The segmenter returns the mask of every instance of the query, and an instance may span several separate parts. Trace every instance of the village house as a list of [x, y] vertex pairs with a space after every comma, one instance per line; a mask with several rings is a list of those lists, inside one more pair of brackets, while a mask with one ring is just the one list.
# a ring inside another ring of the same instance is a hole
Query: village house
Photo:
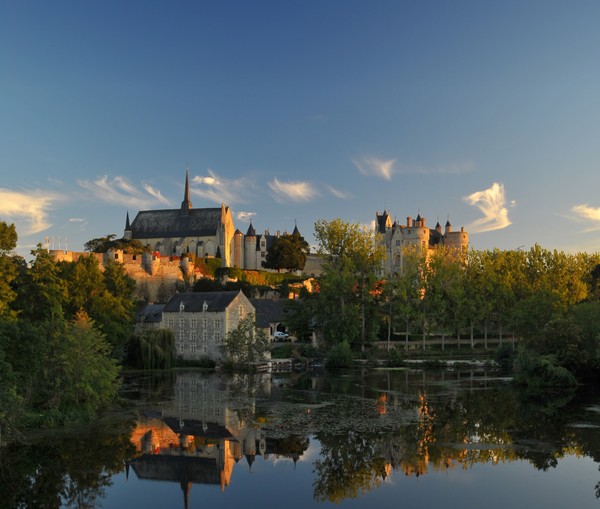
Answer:
[[173, 296], [163, 308], [161, 327], [173, 330], [177, 357], [184, 359], [199, 359], [203, 357], [209, 357], [214, 360], [221, 360], [224, 356], [225, 339], [228, 333], [236, 328], [241, 320], [251, 316], [255, 317], [255, 308], [245, 295], [240, 291], [219, 291], [215, 292], [189, 293], [180, 293]]

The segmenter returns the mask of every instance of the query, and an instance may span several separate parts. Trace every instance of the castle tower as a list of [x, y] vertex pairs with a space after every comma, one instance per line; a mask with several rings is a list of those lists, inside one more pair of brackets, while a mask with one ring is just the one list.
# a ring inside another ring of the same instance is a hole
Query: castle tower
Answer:
[[249, 270], [256, 270], [256, 232], [251, 222], [245, 236], [244, 241], [244, 269]]
[[243, 234], [238, 228], [234, 233], [232, 250], [234, 251], [232, 256], [233, 260], [233, 266], [237, 268], [243, 268], [244, 255], [243, 250]]

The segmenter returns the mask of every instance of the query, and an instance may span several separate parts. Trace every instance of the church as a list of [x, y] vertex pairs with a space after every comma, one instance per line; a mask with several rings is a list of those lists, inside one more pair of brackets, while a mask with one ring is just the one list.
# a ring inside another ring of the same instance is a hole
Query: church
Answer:
[[[172, 209], [140, 211], [131, 223], [127, 212], [123, 239], [136, 240], [161, 256], [184, 256], [189, 253], [199, 257], [221, 258], [223, 267], [234, 267], [252, 270], [261, 270], [266, 259], [267, 251], [279, 234], [271, 235], [268, 230], [258, 235], [251, 223], [245, 236], [240, 230], [235, 230], [230, 207], [224, 204], [215, 208], [193, 208], [190, 196], [189, 173], [186, 169], [184, 198], [179, 209]], [[293, 234], [300, 234], [296, 225]]]
[[189, 174], [186, 170], [184, 198], [179, 209], [172, 209], [140, 211], [131, 224], [127, 213], [124, 238], [138, 241], [163, 256], [180, 256], [190, 253], [199, 257], [212, 257], [221, 258], [224, 266], [230, 266], [232, 259], [231, 247], [235, 230], [230, 208], [223, 203], [221, 207], [193, 209], [190, 197]]

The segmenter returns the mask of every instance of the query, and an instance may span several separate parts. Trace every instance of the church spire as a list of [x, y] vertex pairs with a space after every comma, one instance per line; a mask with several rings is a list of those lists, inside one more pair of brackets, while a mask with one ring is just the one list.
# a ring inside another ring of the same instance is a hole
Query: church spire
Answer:
[[190, 198], [189, 175], [189, 168], [186, 164], [186, 177], [185, 184], [184, 199], [182, 202], [181, 207], [182, 211], [188, 211], [192, 208], [192, 204]]
[[126, 216], [126, 220], [125, 231], [129, 231], [131, 229], [130, 226], [130, 220], [129, 215], [127, 210]]

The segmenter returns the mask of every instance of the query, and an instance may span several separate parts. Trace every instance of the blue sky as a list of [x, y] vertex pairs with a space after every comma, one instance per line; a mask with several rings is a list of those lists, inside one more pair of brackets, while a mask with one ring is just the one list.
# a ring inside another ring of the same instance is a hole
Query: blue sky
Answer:
[[191, 175], [193, 207], [231, 206], [236, 227], [245, 232], [251, 219], [256, 230], [292, 231], [295, 222], [311, 243], [314, 221], [338, 217], [367, 225], [385, 208], [401, 222], [420, 213], [432, 227], [449, 219], [455, 228], [467, 228], [473, 248], [525, 249], [536, 243], [553, 250], [599, 252], [600, 246], [600, 1], [492, 1], [353, 1], [349, 0], [165, 2], [149, 1], [55, 2], [0, 0], [0, 219], [17, 224], [20, 252], [25, 253], [46, 237], [79, 251], [87, 240], [112, 233], [122, 235], [127, 210], [132, 219], [139, 210], [180, 207], [187, 164]]

